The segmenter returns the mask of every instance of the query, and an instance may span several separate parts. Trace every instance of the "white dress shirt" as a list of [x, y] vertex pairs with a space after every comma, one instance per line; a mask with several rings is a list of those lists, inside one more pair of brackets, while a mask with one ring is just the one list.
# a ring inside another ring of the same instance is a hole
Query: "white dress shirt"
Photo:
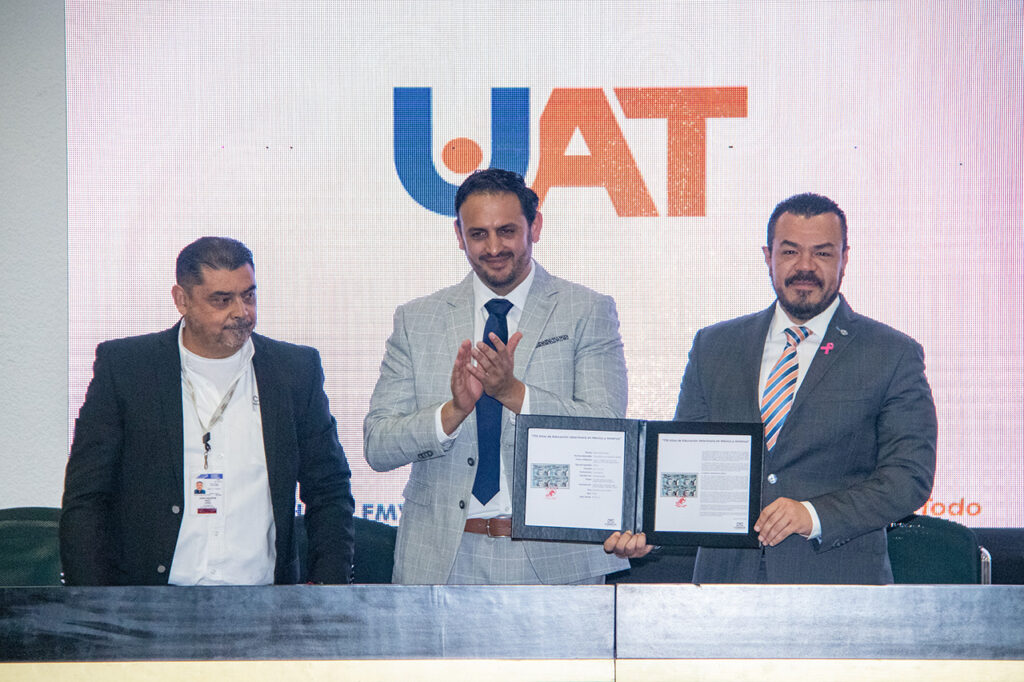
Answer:
[[[758, 399], [759, 403], [764, 391], [769, 375], [781, 356], [788, 340], [784, 330], [794, 326], [804, 326], [812, 333], [797, 346], [798, 373], [795, 391], [798, 391], [807, 372], [818, 351], [833, 316], [839, 305], [839, 296], [820, 314], [800, 325], [794, 323], [776, 301], [775, 310], [765, 342], [762, 358], [758, 389]], [[812, 530], [807, 539], [817, 539], [821, 536], [820, 520], [816, 511], [810, 501], [801, 501], [810, 514], [812, 521]]]
[[[505, 299], [513, 304], [506, 317], [509, 338], [517, 331], [536, 270], [531, 259], [531, 268], [525, 280], [507, 295], [501, 296], [490, 290], [474, 272], [472, 280], [474, 292], [474, 345], [483, 338], [484, 329], [489, 313], [485, 307], [486, 303], [495, 298]], [[500, 462], [499, 483], [499, 492], [485, 505], [471, 495], [468, 512], [468, 518], [488, 518], [511, 515], [511, 497], [506, 481], [505, 463], [502, 457]], [[462, 423], [450, 436], [446, 435], [442, 427], [441, 414], [442, 405], [435, 413], [435, 427], [439, 442], [444, 450], [448, 451], [462, 430]], [[529, 388], [525, 387], [522, 408], [519, 414], [529, 414]], [[515, 424], [515, 414], [511, 414], [511, 420]]]
[[[179, 347], [182, 369], [182, 397], [184, 445], [183, 460], [185, 502], [182, 521], [169, 576], [169, 584], [188, 585], [244, 585], [273, 583], [276, 558], [275, 542], [276, 536], [267, 470], [257, 386], [252, 365], [253, 347], [251, 339], [234, 355], [223, 359], [202, 358], [185, 349], [179, 330]], [[199, 496], [194, 492], [197, 473], [223, 473], [223, 494], [215, 514], [197, 514]], [[235, 389], [220, 418], [211, 427], [210, 420], [233, 384]], [[209, 427], [211, 451], [206, 459], [203, 442], [204, 427]]]

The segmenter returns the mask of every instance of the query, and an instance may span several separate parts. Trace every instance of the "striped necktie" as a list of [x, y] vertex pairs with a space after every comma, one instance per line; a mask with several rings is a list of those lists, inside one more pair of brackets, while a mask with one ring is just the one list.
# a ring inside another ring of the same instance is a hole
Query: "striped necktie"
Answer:
[[795, 326], [783, 330], [787, 337], [787, 344], [770, 374], [761, 399], [761, 415], [764, 426], [765, 438], [769, 452], [774, 448], [780, 431], [785, 421], [796, 392], [799, 365], [796, 346], [813, 332], [804, 326]]

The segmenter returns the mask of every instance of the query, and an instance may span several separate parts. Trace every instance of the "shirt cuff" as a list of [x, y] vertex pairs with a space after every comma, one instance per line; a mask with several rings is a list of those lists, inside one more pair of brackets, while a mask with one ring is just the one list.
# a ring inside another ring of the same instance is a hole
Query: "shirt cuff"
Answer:
[[435, 415], [435, 430], [438, 441], [444, 451], [448, 451], [460, 433], [462, 424], [460, 424], [451, 435], [445, 434], [442, 424], [442, 416], [443, 404], [437, 408]]
[[812, 503], [808, 501], [802, 501], [801, 504], [806, 508], [810, 515], [812, 520], [812, 528], [811, 532], [807, 537], [808, 540], [816, 540], [821, 538], [821, 526], [819, 517]]

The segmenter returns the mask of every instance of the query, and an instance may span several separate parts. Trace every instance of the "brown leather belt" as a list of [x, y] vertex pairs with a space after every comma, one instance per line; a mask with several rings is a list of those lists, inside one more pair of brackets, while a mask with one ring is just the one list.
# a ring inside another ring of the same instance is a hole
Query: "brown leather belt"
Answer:
[[467, 532], [486, 535], [490, 537], [509, 537], [511, 534], [511, 517], [496, 517], [487, 519], [480, 518], [467, 519], [464, 530]]

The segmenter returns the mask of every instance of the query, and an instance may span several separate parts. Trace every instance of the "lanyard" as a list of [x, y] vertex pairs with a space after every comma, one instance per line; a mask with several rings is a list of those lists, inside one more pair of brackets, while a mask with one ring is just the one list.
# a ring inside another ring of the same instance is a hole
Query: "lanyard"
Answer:
[[232, 382], [229, 388], [214, 411], [208, 423], [204, 423], [199, 413], [194, 387], [190, 379], [188, 370], [183, 365], [182, 370], [182, 376], [195, 412], [203, 433], [202, 440], [204, 448], [204, 470], [208, 470], [208, 457], [211, 450], [210, 440], [212, 428], [221, 420], [226, 409], [232, 398], [241, 379], [251, 368], [250, 362], [246, 362]]

